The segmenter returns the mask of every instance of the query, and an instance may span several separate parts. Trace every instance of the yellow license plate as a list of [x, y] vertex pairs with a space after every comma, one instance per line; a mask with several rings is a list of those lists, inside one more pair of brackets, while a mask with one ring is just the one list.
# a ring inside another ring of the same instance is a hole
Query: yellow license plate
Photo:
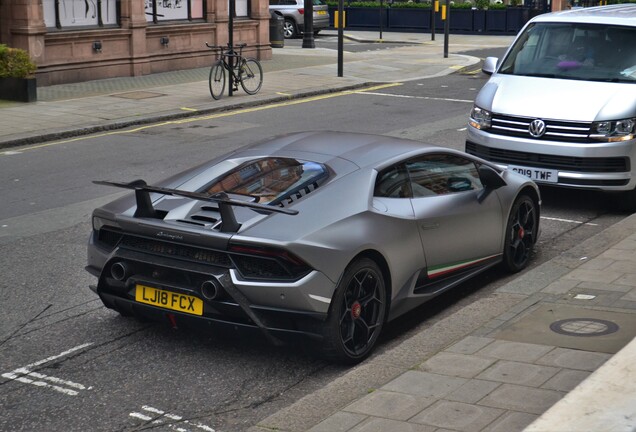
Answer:
[[326, 15], [327, 12], [325, 11], [317, 11], [317, 14], [320, 15]]
[[152, 305], [163, 308], [177, 311], [195, 315], [203, 315], [203, 301], [196, 297], [155, 288], [139, 284], [136, 287], [135, 300], [138, 302]]

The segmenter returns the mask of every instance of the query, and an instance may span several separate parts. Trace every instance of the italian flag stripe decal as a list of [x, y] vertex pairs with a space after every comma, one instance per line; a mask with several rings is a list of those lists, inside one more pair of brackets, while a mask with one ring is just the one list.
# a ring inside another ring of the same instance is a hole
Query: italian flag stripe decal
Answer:
[[460, 262], [449, 265], [433, 267], [428, 269], [427, 273], [428, 277], [432, 279], [440, 277], [472, 266], [492, 259], [499, 256], [499, 254], [477, 259]]

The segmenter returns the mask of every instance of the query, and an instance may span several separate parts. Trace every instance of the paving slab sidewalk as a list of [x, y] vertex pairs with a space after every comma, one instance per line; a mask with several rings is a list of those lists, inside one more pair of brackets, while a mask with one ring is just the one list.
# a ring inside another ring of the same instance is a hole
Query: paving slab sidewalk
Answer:
[[533, 432], [548, 431], [636, 431], [636, 254], [636, 218], [635, 214], [503, 286], [493, 294], [477, 301], [431, 326], [425, 326], [421, 331], [398, 346], [366, 361], [324, 387], [261, 421], [249, 431], [325, 432], [418, 431], [434, 432], [453, 431]]

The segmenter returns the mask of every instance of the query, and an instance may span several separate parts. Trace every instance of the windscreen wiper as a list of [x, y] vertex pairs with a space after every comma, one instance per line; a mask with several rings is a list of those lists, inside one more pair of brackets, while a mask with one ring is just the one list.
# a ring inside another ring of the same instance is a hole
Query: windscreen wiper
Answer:
[[518, 75], [532, 77], [552, 78], [557, 78], [557, 75], [555, 74], [539, 73], [529, 73], [521, 74], [523, 73], [518, 73], [514, 75]]
[[281, 213], [289, 215], [297, 215], [298, 211], [274, 206], [243, 201], [230, 198], [225, 192], [221, 192], [213, 194], [186, 191], [150, 185], [143, 180], [139, 179], [128, 183], [123, 182], [103, 181], [95, 180], [93, 184], [112, 186], [127, 189], [134, 190], [136, 198], [137, 208], [133, 217], [138, 217], [159, 218], [158, 214], [154, 208], [150, 197], [150, 193], [155, 193], [174, 196], [179, 196], [197, 200], [217, 203], [221, 216], [220, 232], [237, 232], [241, 225], [237, 221], [234, 212], [233, 207], [246, 207], [260, 212], [271, 213]]

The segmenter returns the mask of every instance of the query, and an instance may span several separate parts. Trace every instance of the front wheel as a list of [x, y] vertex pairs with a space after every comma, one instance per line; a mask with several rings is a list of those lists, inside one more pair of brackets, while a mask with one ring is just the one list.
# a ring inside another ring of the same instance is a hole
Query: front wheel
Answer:
[[349, 364], [359, 363], [370, 354], [376, 343], [385, 320], [387, 309], [385, 282], [380, 269], [373, 260], [366, 258], [361, 258], [352, 262], [345, 271], [337, 287], [332, 300], [330, 312], [324, 330], [323, 355], [329, 359]]
[[503, 262], [505, 266], [510, 272], [515, 273], [520, 271], [527, 266], [531, 256], [531, 253], [538, 237], [538, 212], [537, 205], [533, 199], [527, 195], [521, 194], [515, 201], [513, 205], [509, 216], [505, 233], [505, 240]]
[[261, 88], [263, 80], [263, 75], [262, 68], [259, 62], [253, 59], [246, 59], [242, 64], [240, 70], [240, 80], [242, 88], [247, 94], [252, 95], [256, 94]]
[[217, 100], [221, 99], [223, 95], [225, 87], [225, 71], [224, 66], [221, 60], [217, 60], [213, 65], [210, 71], [209, 80], [209, 86], [210, 92], [213, 98]]

